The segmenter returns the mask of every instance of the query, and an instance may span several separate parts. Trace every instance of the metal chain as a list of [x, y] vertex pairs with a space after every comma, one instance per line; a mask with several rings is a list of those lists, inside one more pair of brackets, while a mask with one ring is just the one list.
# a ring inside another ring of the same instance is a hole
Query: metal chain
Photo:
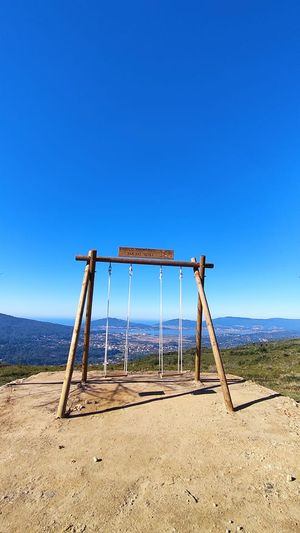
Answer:
[[183, 317], [182, 310], [182, 284], [183, 274], [182, 267], [180, 267], [179, 278], [179, 309], [178, 330], [178, 373], [182, 373], [183, 371], [183, 333], [182, 329], [183, 329], [182, 321]]
[[112, 267], [110, 262], [108, 269], [108, 278], [107, 299], [107, 304], [106, 323], [106, 327], [105, 344], [104, 365], [104, 375], [106, 376], [107, 372], [108, 354], [108, 341], [109, 323], [110, 303], [111, 282], [111, 279]]
[[124, 361], [124, 373], [126, 373], [127, 375], [128, 369], [128, 365], [129, 347], [128, 340], [130, 324], [131, 302], [131, 290], [133, 271], [132, 265], [130, 265], [129, 269], [128, 290], [128, 297], [127, 316], [127, 320], [126, 329], [125, 340]]
[[159, 336], [159, 371], [163, 376], [163, 371], [164, 367], [163, 362], [163, 313], [163, 270], [161, 265], [160, 267], [160, 272], [159, 276], [160, 284], [160, 315]]

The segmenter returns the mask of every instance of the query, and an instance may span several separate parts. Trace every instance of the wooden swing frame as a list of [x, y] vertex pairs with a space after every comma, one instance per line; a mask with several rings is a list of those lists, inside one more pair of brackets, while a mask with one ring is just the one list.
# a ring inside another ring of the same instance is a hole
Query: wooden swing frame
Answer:
[[206, 257], [202, 255], [199, 262], [193, 257], [190, 262], [159, 259], [148, 259], [132, 257], [128, 258], [124, 257], [113, 257], [97, 256], [97, 250], [90, 250], [87, 256], [76, 256], [75, 260], [86, 262], [74, 326], [69, 351], [64, 379], [57, 414], [58, 419], [66, 416], [66, 409], [71, 383], [79, 337], [84, 310], [86, 307], [82, 364], [82, 383], [86, 383], [87, 379], [91, 322], [96, 262], [110, 263], [135, 264], [193, 268], [198, 294], [196, 340], [195, 365], [195, 382], [200, 384], [201, 352], [202, 330], [202, 316], [204, 314], [216, 367], [217, 372], [221, 387], [226, 408], [230, 412], [234, 411], [231, 397], [226, 377], [219, 347], [214, 328], [204, 288], [205, 271], [214, 267], [213, 263], [206, 263]]

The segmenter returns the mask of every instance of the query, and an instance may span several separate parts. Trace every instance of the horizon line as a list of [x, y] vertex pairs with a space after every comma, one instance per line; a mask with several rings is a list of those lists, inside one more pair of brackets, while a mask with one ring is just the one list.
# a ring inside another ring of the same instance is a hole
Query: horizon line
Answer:
[[[39, 316], [35, 315], [25, 316], [19, 316], [6, 314], [8, 316], [12, 316], [15, 318], [24, 318], [30, 320], [35, 320], [45, 322], [59, 321], [63, 321], [74, 322], [75, 318], [74, 316]], [[254, 316], [228, 315], [219, 315], [213, 317], [213, 321], [220, 318], [233, 318], [256, 320], [272, 320], [276, 319], [291, 320], [300, 320], [300, 317], [269, 316], [268, 317]], [[130, 322], [132, 323], [136, 322], [145, 323], [156, 323], [158, 322], [157, 318], [153, 319], [149, 318], [131, 318]], [[171, 318], [165, 317], [163, 321], [178, 320], [180, 318], [175, 316]], [[115, 316], [110, 316], [109, 319], [113, 319], [122, 320], [126, 321], [126, 317], [123, 318]], [[101, 320], [106, 320], [106, 316], [103, 317], [93, 318], [92, 321]], [[183, 318], [183, 320], [196, 321], [196, 317], [194, 318]], [[205, 323], [205, 318], [203, 315], [203, 320]], [[1, 314], [5, 314], [7, 313], [0, 313]]]

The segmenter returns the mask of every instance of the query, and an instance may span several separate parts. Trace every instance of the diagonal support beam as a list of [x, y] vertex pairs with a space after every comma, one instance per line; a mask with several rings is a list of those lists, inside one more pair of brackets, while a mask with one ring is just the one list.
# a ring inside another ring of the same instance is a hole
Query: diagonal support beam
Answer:
[[[220, 352], [211, 316], [203, 285], [198, 268], [196, 267], [194, 270], [195, 279], [199, 296], [201, 302], [208, 331], [212, 349], [216, 366], [217, 371], [221, 386], [226, 407], [229, 412], [233, 412], [234, 410], [230, 393], [224, 369], [223, 363]], [[197, 261], [194, 258], [190, 261], [195, 262]]]
[[76, 316], [69, 352], [64, 380], [59, 404], [57, 413], [57, 417], [61, 418], [65, 416], [66, 407], [70, 388], [74, 365], [76, 353], [79, 337], [83, 314], [86, 298], [89, 280], [89, 276], [90, 268], [88, 263], [85, 268], [82, 285]]

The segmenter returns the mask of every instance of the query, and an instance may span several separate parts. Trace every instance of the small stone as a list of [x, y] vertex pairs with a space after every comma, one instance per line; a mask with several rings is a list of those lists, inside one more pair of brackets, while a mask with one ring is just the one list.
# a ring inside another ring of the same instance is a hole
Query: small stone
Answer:
[[80, 411], [80, 410], [84, 409], [84, 405], [80, 404], [76, 404], [78, 405], [75, 405], [74, 410]]
[[59, 445], [58, 447], [59, 449], [63, 449], [66, 447], [63, 445]]
[[76, 463], [76, 460], [75, 459], [71, 459], [73, 460], [70, 462], [75, 463]]
[[231, 520], [228, 520], [229, 525], [230, 524], [233, 524], [234, 522], [234, 521], [230, 519]]
[[217, 503], [213, 503], [214, 508], [215, 507], [218, 507], [218, 504]]
[[46, 491], [44, 495], [45, 495], [45, 497], [50, 499], [54, 497], [56, 493], [53, 491], [49, 491], [51, 490], [47, 491]]
[[291, 475], [293, 474], [288, 474], [286, 479], [287, 479], [288, 482], [294, 481], [296, 479], [295, 476]]
[[226, 533], [231, 533], [231, 530], [230, 529], [226, 529]]
[[243, 526], [237, 526], [236, 531], [238, 532], [243, 531]]
[[272, 483], [268, 482], [266, 483], [265, 484], [265, 492], [268, 494], [272, 494], [274, 487], [274, 485]]
[[96, 456], [95, 457], [94, 455], [93, 460], [96, 464], [96, 462], [101, 462], [102, 460], [102, 459]]

